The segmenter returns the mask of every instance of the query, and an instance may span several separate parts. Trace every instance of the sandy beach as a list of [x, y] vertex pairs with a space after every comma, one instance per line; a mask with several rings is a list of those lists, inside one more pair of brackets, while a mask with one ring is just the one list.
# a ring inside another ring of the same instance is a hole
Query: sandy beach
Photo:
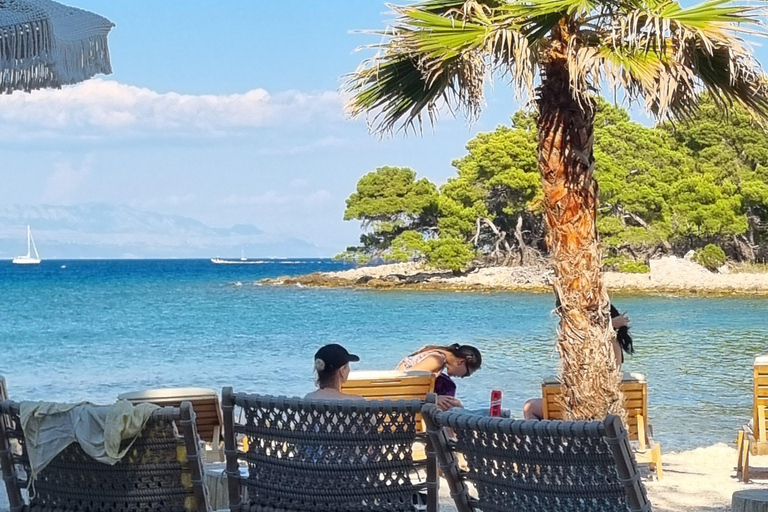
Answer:
[[[546, 267], [490, 267], [478, 268], [460, 275], [428, 268], [418, 263], [397, 263], [356, 268], [337, 272], [320, 272], [301, 276], [262, 280], [259, 284], [295, 285], [325, 287], [356, 287], [382, 289], [445, 290], [460, 291], [518, 291], [551, 292], [552, 271]], [[718, 272], [712, 272], [689, 260], [673, 257], [665, 257], [650, 261], [650, 272], [641, 274], [604, 272], [605, 283], [610, 292], [637, 293], [705, 294], [738, 295], [768, 295], [768, 273], [739, 273], [726, 266]]]

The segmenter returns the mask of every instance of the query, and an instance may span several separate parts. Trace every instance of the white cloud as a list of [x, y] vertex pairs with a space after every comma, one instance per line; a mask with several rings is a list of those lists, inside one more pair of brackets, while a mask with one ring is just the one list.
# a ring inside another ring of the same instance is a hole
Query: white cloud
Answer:
[[284, 91], [273, 94], [263, 89], [254, 89], [241, 94], [217, 95], [191, 95], [172, 92], [160, 93], [151, 90], [102, 79], [94, 79], [77, 85], [65, 87], [59, 90], [45, 90], [0, 96], [0, 135], [11, 137], [58, 137], [101, 138], [118, 136], [145, 137], [170, 136], [221, 136], [245, 132], [260, 128], [293, 127], [320, 120], [324, 122], [343, 120], [342, 97], [335, 91], [304, 92]]
[[54, 168], [47, 180], [44, 187], [41, 199], [42, 202], [53, 202], [66, 203], [73, 197], [83, 183], [92, 172], [93, 157], [88, 156], [77, 166], [70, 161], [59, 161], [54, 163]]

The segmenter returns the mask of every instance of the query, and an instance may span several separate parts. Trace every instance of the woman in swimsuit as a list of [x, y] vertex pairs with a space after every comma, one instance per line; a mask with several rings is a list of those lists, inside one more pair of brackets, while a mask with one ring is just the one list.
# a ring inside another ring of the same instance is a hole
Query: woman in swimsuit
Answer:
[[442, 346], [430, 345], [425, 347], [401, 360], [396, 369], [401, 371], [410, 370], [420, 370], [432, 372], [436, 377], [435, 392], [438, 396], [437, 405], [442, 410], [447, 410], [453, 407], [462, 407], [461, 402], [455, 398], [456, 386], [451, 377], [465, 378], [471, 375], [481, 368], [482, 358], [479, 350], [473, 346], [454, 344], [449, 346]]

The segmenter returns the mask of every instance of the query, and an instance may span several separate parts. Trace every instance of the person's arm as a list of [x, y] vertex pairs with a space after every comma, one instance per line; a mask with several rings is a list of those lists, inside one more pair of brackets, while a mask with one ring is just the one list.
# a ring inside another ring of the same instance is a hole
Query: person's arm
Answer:
[[613, 351], [615, 359], [615, 363], [618, 371], [621, 371], [622, 364], [623, 358], [622, 349], [618, 339], [614, 335], [612, 342]]
[[613, 329], [616, 330], [629, 325], [629, 318], [625, 312], [611, 319]]
[[[424, 359], [410, 368], [412, 370], [428, 371], [434, 374], [437, 374], [443, 370], [446, 361], [444, 355], [437, 353], [429, 356]], [[457, 399], [455, 397], [438, 394], [436, 404], [442, 411], [446, 411], [454, 407], [463, 407], [462, 403]]]

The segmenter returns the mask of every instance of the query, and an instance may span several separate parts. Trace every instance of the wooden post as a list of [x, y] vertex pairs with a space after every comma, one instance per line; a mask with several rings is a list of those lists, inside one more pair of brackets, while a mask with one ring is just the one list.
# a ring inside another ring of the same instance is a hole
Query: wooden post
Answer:
[[731, 508], [732, 512], [768, 512], [768, 490], [762, 489], [748, 489], [735, 492], [732, 496], [732, 504]]
[[749, 482], [749, 462], [750, 448], [751, 450], [749, 436], [745, 436], [743, 443], [743, 447], [742, 456], [743, 456], [742, 463], [742, 475], [744, 483]]
[[742, 471], [742, 454], [744, 438], [745, 434], [743, 429], [740, 429], [737, 436], [737, 459], [736, 473], [738, 477]]
[[[637, 427], [639, 447], [640, 450], [643, 451], [646, 449], [646, 442], [647, 438], [646, 433], [646, 427], [643, 415], [638, 413], [637, 418]], [[629, 425], [627, 428], [629, 429]]]

